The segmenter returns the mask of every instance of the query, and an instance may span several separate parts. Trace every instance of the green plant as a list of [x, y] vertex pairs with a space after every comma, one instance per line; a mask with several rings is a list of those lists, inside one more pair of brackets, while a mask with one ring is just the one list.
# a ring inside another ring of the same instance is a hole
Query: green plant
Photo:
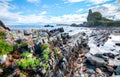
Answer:
[[44, 54], [50, 55], [48, 54], [50, 54], [50, 50], [49, 49], [45, 49], [47, 50], [44, 50]]
[[25, 70], [26, 69], [30, 66], [33, 68], [37, 66], [40, 62], [40, 60], [39, 59], [27, 58], [25, 59], [23, 59], [18, 62], [17, 61], [17, 66], [19, 66], [23, 69]]
[[55, 48], [54, 51], [55, 54], [58, 54], [58, 48]]
[[25, 60], [27, 61], [25, 62], [27, 62], [29, 66], [34, 67], [35, 65], [35, 60], [33, 58], [29, 58]]
[[42, 44], [41, 47], [42, 52], [43, 51], [48, 48], [50, 48], [50, 45], [48, 44]]
[[13, 51], [13, 45], [8, 45], [5, 39], [1, 39], [0, 42], [0, 56], [8, 53], [12, 51]]
[[0, 39], [3, 39], [5, 34], [5, 32], [4, 31], [0, 31]]
[[31, 53], [27, 51], [23, 53], [22, 56], [22, 57], [26, 57], [31, 54]]
[[36, 58], [35, 63], [37, 66], [40, 62], [40, 60], [38, 59], [37, 60]]
[[45, 60], [48, 60], [49, 57], [48, 54], [44, 54], [43, 57]]
[[45, 64], [43, 63], [41, 64], [42, 68], [47, 69], [49, 67]]
[[24, 73], [21, 73], [22, 77], [26, 77]]
[[27, 44], [32, 45], [34, 43], [30, 42], [26, 42]]
[[47, 49], [43, 51], [43, 58], [46, 60], [48, 60], [50, 52], [50, 51], [51, 50]]
[[23, 59], [21, 60], [18, 62], [17, 61], [17, 66], [19, 66], [23, 69], [26, 69], [28, 66], [27, 62], [25, 62], [27, 61]]
[[22, 43], [20, 44], [15, 44], [19, 47], [22, 47], [28, 44], [26, 43]]

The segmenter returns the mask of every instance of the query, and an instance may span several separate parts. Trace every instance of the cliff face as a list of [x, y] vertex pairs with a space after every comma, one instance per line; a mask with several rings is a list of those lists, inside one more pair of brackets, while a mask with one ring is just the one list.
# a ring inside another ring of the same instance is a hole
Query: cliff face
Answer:
[[6, 30], [10, 31], [10, 29], [4, 25], [4, 24], [0, 19], [0, 30]]

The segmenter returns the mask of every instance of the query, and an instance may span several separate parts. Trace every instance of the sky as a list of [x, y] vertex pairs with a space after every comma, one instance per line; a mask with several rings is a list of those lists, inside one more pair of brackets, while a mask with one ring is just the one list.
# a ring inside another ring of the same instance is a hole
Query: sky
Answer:
[[85, 22], [88, 14], [88, 10], [91, 9], [92, 9], [93, 13], [94, 11], [98, 11], [101, 12], [103, 16], [111, 19], [118, 20], [120, 19], [120, 0], [0, 0], [0, 20], [2, 20], [6, 25], [10, 25], [27, 24], [70, 24], [74, 23], [79, 24]]

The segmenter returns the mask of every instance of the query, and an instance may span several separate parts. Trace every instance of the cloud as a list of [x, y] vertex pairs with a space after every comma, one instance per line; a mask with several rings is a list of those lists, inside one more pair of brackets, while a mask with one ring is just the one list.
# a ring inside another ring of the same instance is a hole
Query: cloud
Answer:
[[[21, 12], [13, 13], [12, 14], [9, 10], [14, 8], [14, 6], [9, 4], [10, 1], [13, 1], [11, 0], [3, 0], [5, 1], [0, 1], [0, 20], [3, 20], [7, 23], [11, 23], [12, 21], [12, 23], [16, 22], [13, 20], [17, 20], [17, 18]], [[13, 22], [13, 21], [14, 21], [14, 22]]]
[[111, 1], [109, 0], [85, 0], [87, 1], [81, 0], [62, 0], [66, 3], [71, 3], [82, 2], [83, 1], [87, 3], [99, 4], [104, 3], [108, 1]]
[[72, 3], [81, 2], [85, 0], [64, 0], [65, 3]]
[[63, 23], [70, 24], [75, 23], [79, 24], [85, 21], [86, 21], [86, 16], [88, 15], [84, 14], [79, 15], [81, 14], [68, 14], [70, 15], [66, 15], [55, 17], [51, 17], [50, 19], [51, 23]]
[[77, 10], [76, 13], [82, 12], [84, 10], [81, 8]]
[[95, 4], [99, 4], [104, 3], [110, 0], [89, 0], [89, 2], [91, 2]]
[[120, 11], [120, 0], [116, 0], [115, 5], [117, 6], [119, 11]]
[[34, 23], [43, 24], [56, 23], [56, 24], [59, 23], [64, 23], [68, 24], [77, 23], [78, 24], [83, 22], [86, 21], [86, 16], [88, 15], [84, 14], [81, 15], [77, 14], [72, 14], [60, 16], [51, 16], [49, 17], [45, 15], [38, 15], [32, 14], [34, 15], [22, 16], [22, 15], [18, 17], [17, 23], [30, 24], [36, 24]]
[[47, 11], [43, 11], [39, 14], [43, 15], [47, 14]]
[[33, 3], [37, 3], [41, 0], [27, 0], [28, 2]]
[[39, 14], [33, 14], [25, 15], [21, 12], [16, 12], [14, 13], [9, 10], [13, 7], [11, 5], [10, 7], [9, 1], [5, 1], [7, 2], [2, 2], [4, 3], [0, 4], [0, 10], [1, 8], [0, 13], [0, 20], [4, 20], [3, 21], [6, 25], [19, 24], [42, 24], [57, 23], [65, 23], [69, 24], [74, 23], [83, 23], [81, 22], [86, 21], [86, 16], [88, 15], [84, 14], [80, 14], [82, 15], [76, 14], [70, 14], [59, 16], [49, 16], [47, 15], [47, 11], [43, 11]]
[[119, 19], [120, 15], [119, 6], [114, 4], [105, 4], [101, 6], [92, 7], [91, 9], [94, 11], [92, 12], [96, 11], [101, 12], [103, 16], [108, 18], [116, 20], [120, 19], [120, 17]]

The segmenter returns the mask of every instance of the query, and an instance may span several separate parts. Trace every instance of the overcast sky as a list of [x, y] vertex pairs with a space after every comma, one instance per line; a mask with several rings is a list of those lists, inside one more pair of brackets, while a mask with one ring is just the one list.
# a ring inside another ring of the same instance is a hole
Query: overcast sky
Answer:
[[54, 24], [63, 23], [61, 24], [81, 23], [85, 21], [86, 21], [87, 13], [88, 15], [88, 10], [91, 9], [94, 11], [98, 11], [102, 13], [105, 17], [116, 20], [116, 19], [120, 19], [120, 0], [0, 0], [0, 20], [2, 20], [6, 25], [23, 24], [45, 24], [56, 23]]

